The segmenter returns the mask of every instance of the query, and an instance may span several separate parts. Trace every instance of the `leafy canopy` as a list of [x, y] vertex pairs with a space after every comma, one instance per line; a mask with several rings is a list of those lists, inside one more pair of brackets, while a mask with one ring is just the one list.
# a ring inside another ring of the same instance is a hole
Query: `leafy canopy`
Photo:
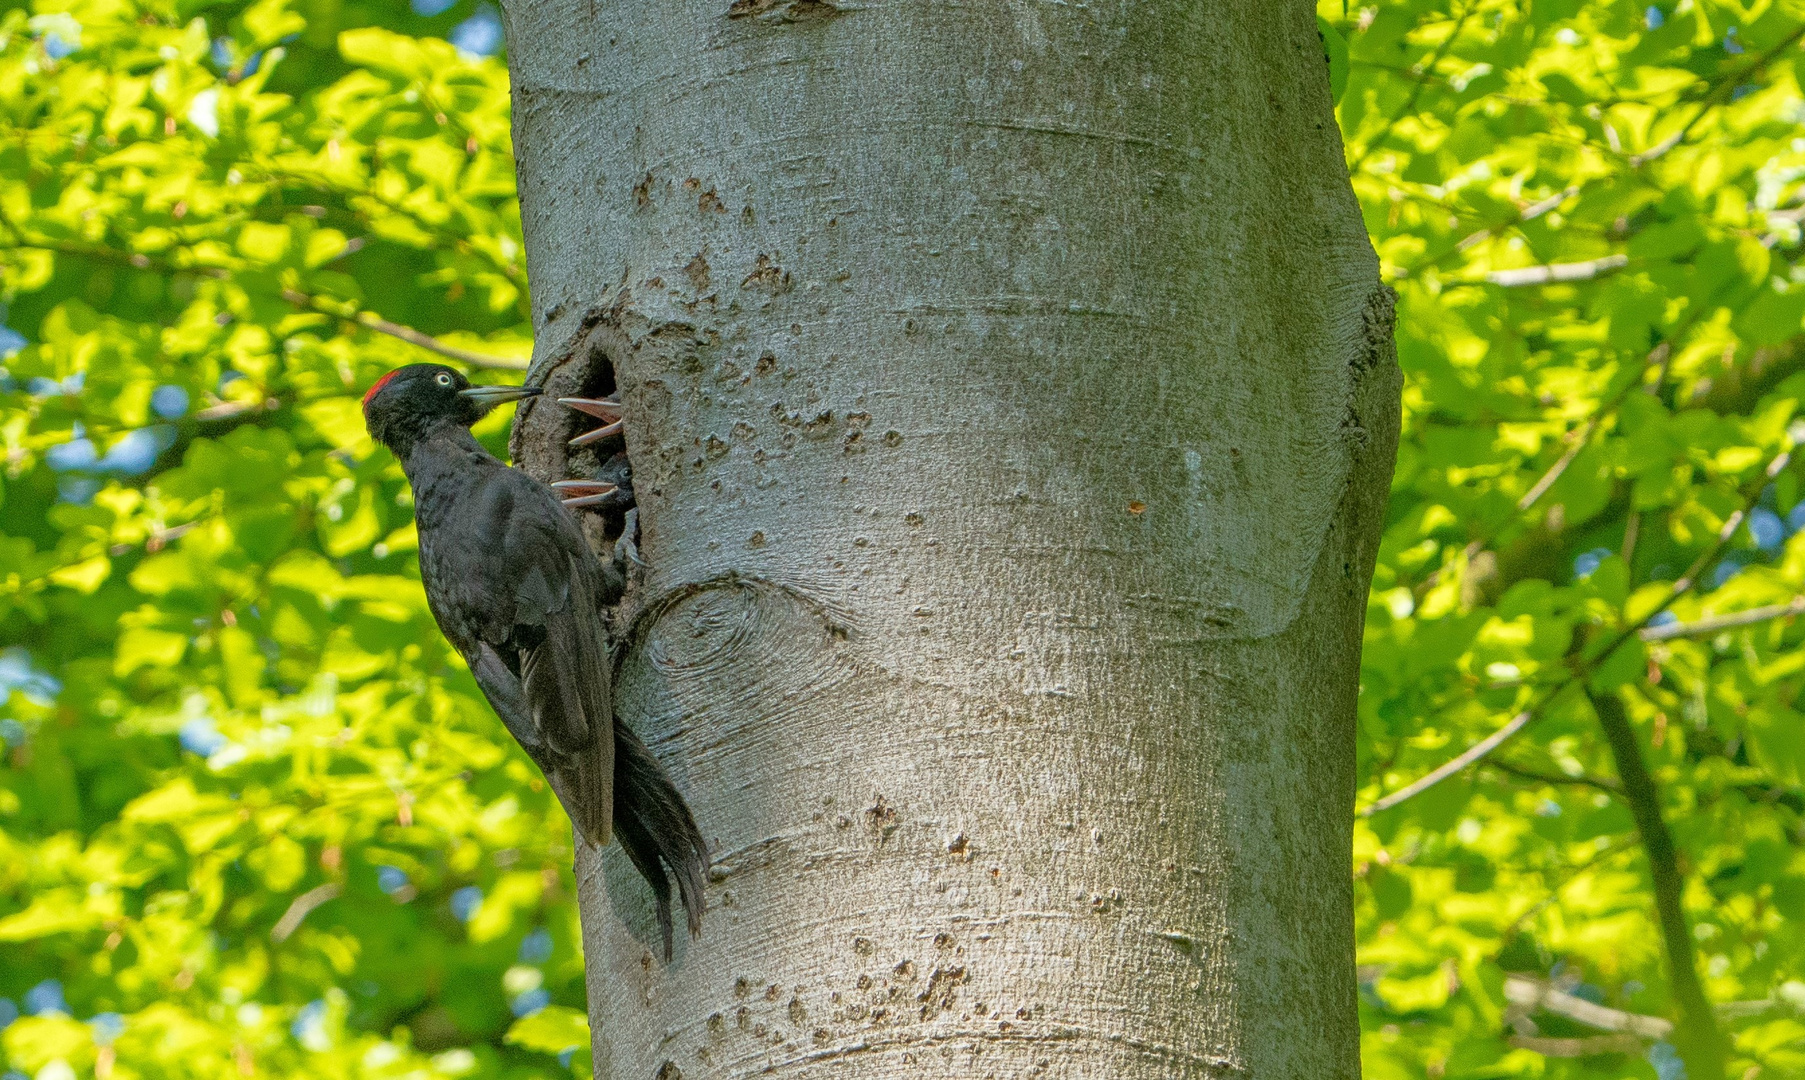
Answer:
[[[1805, 270], [1799, 263], [1805, 153], [1805, 3], [1705, 0], [1403, 0], [1354, 9], [1325, 3], [1318, 12], [1347, 39], [1349, 80], [1338, 109], [1357, 191], [1387, 279], [1399, 292], [1397, 344], [1407, 381], [1401, 456], [1369, 614], [1360, 708], [1361, 806], [1377, 808], [1356, 830], [1364, 1057], [1367, 1076], [1757, 1077], [1805, 1074], [1805, 726], [1797, 706], [1805, 657], [1793, 618], [1805, 581], [1801, 464], [1784, 457], [1805, 435], [1798, 399], [1805, 388]], [[1404, 789], [1515, 720], [1521, 724], [1475, 764], [1409, 798]], [[1577, 1019], [1589, 1002], [1657, 1022], [1624, 1028]], [[1669, 857], [1638, 825], [1636, 811], [1653, 812], [1675, 846]], [[1684, 922], [1670, 937], [1655, 919], [1659, 900]], [[1567, 994], [1552, 1007], [1534, 1001], [1539, 987]], [[1616, 702], [1623, 742], [1606, 737]]]
[[[556, 1056], [581, 1045], [581, 964], [567, 828], [534, 769], [512, 746], [423, 606], [406, 482], [362, 432], [358, 392], [396, 362], [430, 357], [366, 325], [391, 319], [512, 364], [531, 349], [503, 66], [440, 41], [365, 25], [370, 12], [273, 0], [224, 7], [92, 0], [0, 15], [0, 266], [8, 326], [0, 421], [8, 461], [0, 488], [0, 678], [7, 752], [0, 776], [0, 979], [0, 1055], [22, 1074], [168, 1077], [569, 1075]], [[407, 20], [418, 34], [468, 26], [469, 10]]]

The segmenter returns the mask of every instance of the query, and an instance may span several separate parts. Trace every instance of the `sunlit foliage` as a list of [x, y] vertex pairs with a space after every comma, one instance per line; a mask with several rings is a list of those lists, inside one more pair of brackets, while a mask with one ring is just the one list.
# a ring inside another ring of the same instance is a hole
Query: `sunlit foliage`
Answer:
[[[0, 15], [0, 442], [0, 740], [0, 1062], [28, 1077], [557, 1076], [586, 1070], [580, 953], [563, 818], [433, 628], [419, 595], [406, 484], [362, 434], [356, 395], [380, 370], [427, 354], [377, 330], [410, 327], [452, 348], [507, 361], [530, 350], [525, 282], [494, 9], [415, 0], [414, 8], [307, 0], [217, 4], [47, 0]], [[1353, 181], [1398, 305], [1407, 412], [1397, 482], [1372, 600], [1360, 711], [1362, 808], [1398, 792], [1521, 715], [1515, 735], [1446, 780], [1360, 821], [1355, 840], [1365, 1065], [1369, 1077], [1778, 1077], [1805, 1074], [1805, 727], [1795, 703], [1805, 676], [1802, 466], [1782, 458], [1805, 433], [1805, 272], [1797, 267], [1805, 205], [1805, 3], [1386, 0], [1368, 8], [1324, 3]], [[1645, 844], [1589, 694], [1620, 703], [1675, 847], [1676, 899], [1724, 1059], [1644, 1024], [1683, 1016]], [[1627, 1032], [1583, 1022], [1561, 1000], [1599, 1003], [1632, 1020]], [[1522, 1005], [1525, 986], [1567, 997]]]
[[0, 780], [0, 1051], [9, 1068], [35, 1077], [452, 1076], [570, 1075], [558, 1052], [581, 1044], [581, 962], [564, 819], [434, 628], [417, 584], [409, 493], [390, 459], [363, 436], [357, 395], [383, 368], [428, 355], [362, 325], [391, 319], [481, 353], [518, 359], [530, 349], [503, 64], [444, 42], [356, 24], [376, 17], [493, 50], [493, 11], [398, 12], [261, 0], [248, 6], [95, 1], [8, 12], [0, 22], [0, 276], [7, 305], [0, 424], [7, 456], [0, 507], [0, 670], [6, 757]]
[[[1475, 765], [1360, 822], [1355, 841], [1366, 1071], [1375, 1080], [1418, 1076], [1772, 1077], [1805, 1075], [1805, 728], [1797, 705], [1805, 654], [1789, 608], [1805, 589], [1801, 462], [1780, 457], [1803, 438], [1805, 271], [1799, 264], [1805, 169], [1805, 5], [1796, 1], [1409, 0], [1318, 11], [1348, 40], [1350, 78], [1338, 110], [1367, 224], [1399, 299], [1398, 345], [1407, 381], [1403, 445], [1369, 616], [1361, 708], [1361, 807], [1401, 790], [1525, 712], [1528, 722]], [[1655, 916], [1659, 882], [1631, 811], [1636, 803], [1587, 694], [1621, 704], [1677, 851], [1668, 887], [1691, 955], [1670, 956]], [[1675, 962], [1696, 969], [1724, 1055], [1674, 1034], [1612, 1032], [1556, 1009], [1515, 1006], [1505, 990], [1545, 985], [1619, 1011], [1674, 1021], [1687, 1011]], [[1747, 611], [1743, 626], [1698, 623]]]

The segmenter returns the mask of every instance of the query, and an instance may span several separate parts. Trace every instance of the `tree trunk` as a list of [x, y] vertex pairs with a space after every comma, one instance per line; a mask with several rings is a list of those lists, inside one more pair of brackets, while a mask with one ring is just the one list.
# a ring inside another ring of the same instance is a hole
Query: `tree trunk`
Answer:
[[[556, 390], [622, 393], [648, 569], [623, 608], [619, 702], [689, 796], [716, 858], [703, 936], [662, 962], [646, 889], [616, 847], [578, 859], [598, 1077], [863, 1076], [1355, 1077], [1358, 1069], [1349, 852], [1359, 637], [1397, 433], [1398, 388], [1389, 305], [1349, 184], [1310, 5], [823, 2], [819, 0], [593, 0], [517, 6], [510, 16], [516, 143], [538, 339], [532, 378]], [[582, 418], [539, 403], [516, 421], [516, 460], [545, 479], [594, 469], [589, 451], [564, 449]]]

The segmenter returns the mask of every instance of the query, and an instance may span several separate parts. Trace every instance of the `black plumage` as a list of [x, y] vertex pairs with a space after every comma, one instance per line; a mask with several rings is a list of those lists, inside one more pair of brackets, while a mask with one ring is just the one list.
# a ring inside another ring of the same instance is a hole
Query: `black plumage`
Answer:
[[424, 364], [399, 368], [374, 385], [364, 399], [366, 426], [400, 461], [414, 492], [422, 577], [430, 607], [443, 633], [466, 660], [479, 686], [505, 725], [543, 772], [584, 840], [600, 846], [614, 836], [653, 889], [667, 958], [673, 945], [668, 870], [675, 874], [691, 934], [699, 932], [707, 848], [686, 804], [655, 756], [614, 713], [611, 696], [612, 660], [605, 637], [605, 609], [619, 601], [626, 581], [621, 566], [600, 561], [586, 544], [578, 523], [551, 488], [488, 454], [467, 429], [496, 403], [538, 393], [535, 388], [471, 387], [461, 374], [440, 365]]

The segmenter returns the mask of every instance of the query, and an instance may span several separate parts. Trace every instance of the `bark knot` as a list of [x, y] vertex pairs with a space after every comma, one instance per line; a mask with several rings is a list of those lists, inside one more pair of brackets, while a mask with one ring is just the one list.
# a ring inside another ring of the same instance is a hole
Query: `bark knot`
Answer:
[[1370, 292], [1362, 314], [1363, 322], [1362, 347], [1353, 358], [1351, 364], [1356, 377], [1380, 365], [1394, 351], [1395, 310], [1398, 294], [1388, 286], [1380, 284]]

